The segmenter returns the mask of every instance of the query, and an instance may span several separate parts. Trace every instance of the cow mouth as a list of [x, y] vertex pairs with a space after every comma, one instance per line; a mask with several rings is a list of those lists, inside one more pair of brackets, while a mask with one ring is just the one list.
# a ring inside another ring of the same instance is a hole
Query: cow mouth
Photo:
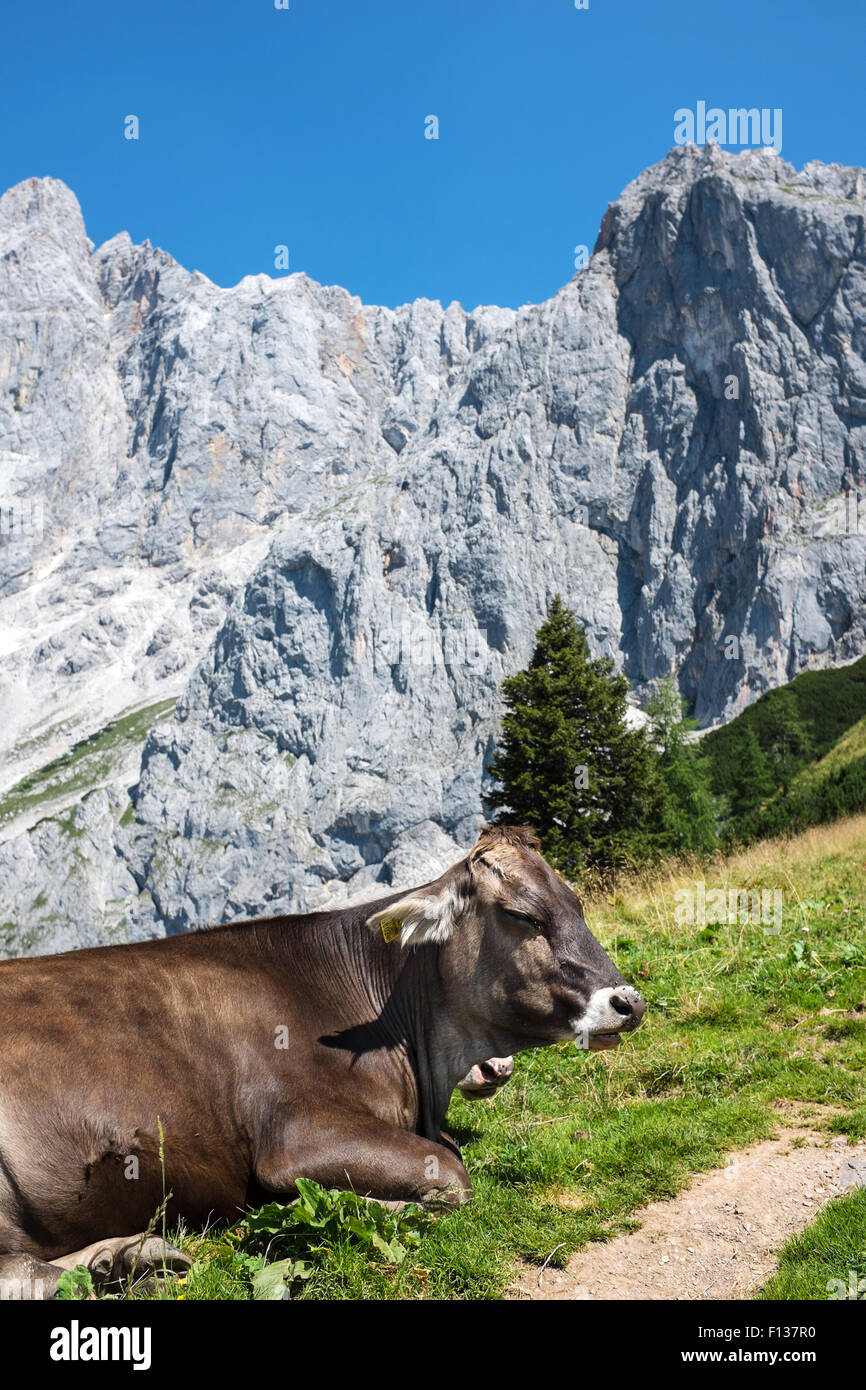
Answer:
[[572, 1024], [572, 1038], [577, 1049], [581, 1051], [591, 1051], [612, 1050], [619, 1046], [622, 1040], [623, 1034], [630, 1030], [624, 1029], [598, 1029], [590, 1031], [578, 1027]]
[[592, 991], [584, 1001], [581, 1013], [571, 1018], [570, 1024], [578, 1050], [609, 1050], [619, 1046], [622, 1034], [633, 1031], [639, 1025], [645, 1010], [645, 1004], [634, 988], [623, 983], [612, 986], [602, 986]]
[[511, 1076], [513, 1069], [513, 1059], [509, 1057], [490, 1059], [474, 1065], [457, 1086], [464, 1098], [471, 1100], [488, 1098], [496, 1094]]

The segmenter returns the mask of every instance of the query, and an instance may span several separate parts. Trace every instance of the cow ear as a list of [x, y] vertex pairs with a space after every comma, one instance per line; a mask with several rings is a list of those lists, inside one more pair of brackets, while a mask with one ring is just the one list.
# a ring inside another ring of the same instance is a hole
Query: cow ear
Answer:
[[422, 892], [416, 892], [370, 916], [367, 920], [368, 925], [381, 931], [386, 941], [391, 941], [399, 935], [401, 946], [429, 943], [440, 944], [451, 936], [456, 926], [458, 911], [456, 894], [450, 885], [444, 884]]

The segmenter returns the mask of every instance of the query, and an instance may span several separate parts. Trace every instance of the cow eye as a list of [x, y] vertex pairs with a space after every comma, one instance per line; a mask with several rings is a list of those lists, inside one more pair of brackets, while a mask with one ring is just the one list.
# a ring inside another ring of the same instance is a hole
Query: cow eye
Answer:
[[509, 909], [505, 909], [506, 915], [523, 926], [529, 926], [535, 930], [543, 930], [544, 926], [543, 922], [534, 916]]

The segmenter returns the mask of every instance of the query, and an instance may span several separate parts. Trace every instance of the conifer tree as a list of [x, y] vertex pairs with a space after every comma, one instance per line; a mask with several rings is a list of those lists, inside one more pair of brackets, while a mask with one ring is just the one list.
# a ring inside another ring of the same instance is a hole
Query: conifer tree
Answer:
[[485, 802], [500, 822], [533, 825], [549, 860], [566, 876], [573, 876], [586, 866], [607, 867], [642, 861], [662, 849], [661, 818], [664, 797], [656, 756], [642, 729], [630, 729], [626, 722], [627, 679], [615, 673], [611, 658], [592, 659], [584, 632], [557, 595], [537, 635], [536, 646], [528, 668], [506, 679], [503, 684], [505, 708], [500, 742], [488, 769], [498, 785]]
[[783, 792], [787, 796], [796, 772], [811, 759], [814, 753], [814, 738], [811, 730], [800, 714], [796, 698], [788, 687], [778, 691], [774, 702], [772, 723], [769, 733], [769, 763]]
[[669, 850], [675, 852], [712, 850], [717, 844], [716, 817], [718, 800], [712, 795], [710, 763], [701, 754], [699, 746], [687, 741], [687, 734], [698, 725], [684, 717], [684, 704], [673, 676], [662, 681], [654, 698], [647, 706], [653, 737], [659, 756], [659, 769], [666, 793], [663, 823]]
[[735, 820], [759, 809], [767, 798], [776, 790], [775, 777], [753, 729], [749, 728], [741, 745], [732, 777], [732, 789], [729, 797], [731, 816]]

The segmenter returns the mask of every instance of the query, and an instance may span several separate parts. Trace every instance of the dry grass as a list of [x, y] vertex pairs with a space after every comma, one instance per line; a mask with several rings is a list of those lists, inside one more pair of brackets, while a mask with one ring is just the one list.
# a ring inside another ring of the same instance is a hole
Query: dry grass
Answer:
[[666, 862], [662, 868], [620, 875], [608, 885], [580, 891], [587, 919], [594, 927], [615, 922], [618, 911], [628, 917], [642, 917], [649, 929], [654, 925], [667, 932], [680, 933], [683, 929], [674, 917], [677, 891], [692, 888], [702, 879], [708, 892], [721, 887], [725, 892], [758, 888], [778, 888], [799, 905], [819, 878], [823, 886], [827, 869], [834, 859], [848, 864], [859, 855], [862, 868], [866, 874], [866, 813], [832, 824], [812, 827], [796, 836], [769, 839], [727, 856], [720, 852], [710, 856]]

